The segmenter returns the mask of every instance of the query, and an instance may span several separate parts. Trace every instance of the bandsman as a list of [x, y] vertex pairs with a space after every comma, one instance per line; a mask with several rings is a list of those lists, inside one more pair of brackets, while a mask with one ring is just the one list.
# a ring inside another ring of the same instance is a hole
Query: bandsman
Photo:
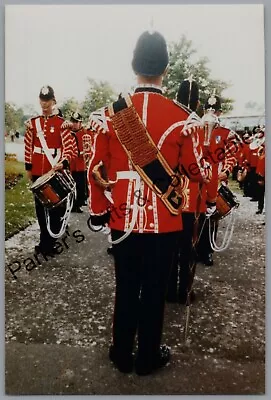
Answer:
[[[34, 182], [40, 177], [52, 169], [59, 170], [65, 168], [69, 168], [73, 154], [74, 144], [74, 140], [68, 130], [61, 127], [64, 120], [54, 112], [56, 101], [54, 91], [51, 86], [43, 86], [40, 91], [39, 98], [42, 114], [32, 118], [26, 122], [26, 130], [24, 139], [25, 147], [25, 167], [29, 180]], [[35, 198], [35, 203], [36, 213], [40, 229], [40, 239], [39, 244], [35, 247], [35, 251], [45, 254], [56, 254], [55, 243], [56, 239], [50, 236], [47, 227], [44, 209], [40, 202]], [[57, 207], [50, 211], [51, 228], [54, 234], [59, 232], [60, 225], [60, 219], [62, 216], [62, 207]]]
[[[193, 263], [196, 262], [196, 243], [200, 234], [200, 229], [205, 218], [205, 212], [215, 205], [217, 191], [218, 179], [217, 175], [213, 174], [210, 182], [200, 185], [199, 183], [187, 178], [187, 200], [182, 209], [182, 218], [183, 224], [182, 239], [174, 257], [168, 286], [167, 299], [168, 302], [178, 302], [184, 305], [187, 301], [187, 297], [190, 286]], [[190, 114], [195, 113], [199, 105], [199, 89], [197, 83], [191, 78], [182, 81], [178, 91], [177, 99], [181, 106], [186, 108]], [[204, 141], [204, 129], [198, 130], [198, 139], [205, 152]], [[193, 302], [195, 298], [195, 294], [192, 290], [189, 302]]]
[[[138, 39], [133, 55], [132, 66], [137, 78], [137, 86], [132, 96], [124, 96], [114, 103], [91, 114], [91, 125], [96, 131], [93, 148], [94, 154], [90, 164], [88, 177], [90, 188], [89, 206], [91, 223], [97, 226], [109, 224], [112, 235], [114, 251], [116, 286], [115, 305], [113, 319], [113, 342], [109, 351], [109, 358], [119, 370], [127, 373], [132, 371], [134, 366], [138, 375], [146, 375], [167, 364], [170, 358], [170, 349], [166, 346], [161, 346], [165, 298], [172, 257], [181, 238], [182, 220], [180, 216], [184, 194], [180, 170], [183, 165], [194, 180], [204, 182], [209, 180], [211, 175], [210, 166], [197, 155], [201, 153], [201, 147], [195, 143], [195, 134], [198, 128], [196, 121], [187, 121], [189, 113], [177, 104], [163, 96], [162, 83], [169, 62], [166, 41], [159, 32], [144, 32]], [[137, 332], [138, 342], [135, 364], [133, 358], [134, 343]], [[111, 190], [110, 196], [105, 196], [105, 190], [109, 186]]]
[[73, 177], [76, 183], [76, 198], [73, 207], [72, 212], [82, 213], [84, 211], [80, 208], [86, 203], [87, 195], [87, 188], [86, 173], [91, 154], [91, 136], [90, 131], [84, 128], [82, 124], [83, 119], [80, 113], [76, 111], [71, 114], [70, 121], [69, 123], [66, 122], [62, 125], [66, 127], [69, 126], [70, 128], [70, 132], [74, 139], [76, 144], [75, 149], [75, 155], [71, 162], [70, 168]]
[[[219, 180], [216, 182], [227, 181], [230, 174], [233, 168], [237, 163], [237, 159], [243, 147], [242, 139], [233, 131], [220, 125], [218, 120], [217, 126], [213, 130], [209, 147], [207, 152], [208, 160], [211, 160], [213, 175], [217, 175], [218, 179]], [[198, 245], [198, 258], [205, 266], [213, 266], [213, 251], [210, 243], [209, 234], [209, 230], [210, 218], [204, 226]], [[222, 109], [220, 96], [215, 95], [210, 95], [204, 106], [205, 113], [211, 110], [218, 119], [221, 114]], [[217, 222], [212, 228], [217, 232]], [[215, 203], [211, 206], [215, 209]], [[217, 186], [216, 190], [218, 190]]]

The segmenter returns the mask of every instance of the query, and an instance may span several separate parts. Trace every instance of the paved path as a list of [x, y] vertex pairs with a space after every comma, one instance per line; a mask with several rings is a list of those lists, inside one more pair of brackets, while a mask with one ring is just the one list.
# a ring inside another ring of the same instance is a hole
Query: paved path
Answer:
[[[263, 394], [265, 390], [265, 257], [263, 217], [255, 217], [256, 204], [240, 197], [242, 204], [238, 211], [237, 223], [233, 239], [227, 253], [215, 254], [215, 265], [210, 268], [198, 265], [195, 286], [197, 300], [191, 310], [191, 317], [189, 341], [184, 345], [182, 331], [185, 318], [185, 306], [166, 304], [164, 342], [172, 347], [172, 361], [165, 369], [146, 377], [139, 377], [134, 374], [124, 375], [115, 370], [108, 360], [107, 351], [111, 333], [111, 321], [114, 299], [114, 273], [112, 257], [106, 254], [107, 243], [105, 235], [91, 233], [86, 224], [87, 210], [82, 214], [72, 214], [69, 229], [69, 235], [60, 241], [58, 256], [47, 260], [34, 259], [33, 248], [37, 238], [37, 223], [6, 241], [6, 390], [8, 394], [164, 394]], [[17, 270], [15, 280], [10, 270]]]
[[12, 142], [6, 141], [5, 144], [5, 152], [8, 153], [15, 153], [17, 156], [17, 160], [23, 162], [24, 162], [24, 147], [23, 140], [21, 137], [20, 139], [16, 139], [16, 142]]

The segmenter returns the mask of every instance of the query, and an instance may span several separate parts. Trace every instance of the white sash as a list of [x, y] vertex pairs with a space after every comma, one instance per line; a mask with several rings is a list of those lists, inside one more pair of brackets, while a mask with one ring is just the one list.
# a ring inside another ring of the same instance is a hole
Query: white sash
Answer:
[[58, 153], [54, 159], [48, 147], [47, 143], [45, 139], [43, 130], [41, 129], [40, 118], [36, 118], [38, 119], [35, 119], [35, 124], [37, 133], [37, 137], [39, 138], [42, 148], [48, 160], [52, 167], [54, 167], [58, 162], [60, 158], [61, 154], [62, 153]]

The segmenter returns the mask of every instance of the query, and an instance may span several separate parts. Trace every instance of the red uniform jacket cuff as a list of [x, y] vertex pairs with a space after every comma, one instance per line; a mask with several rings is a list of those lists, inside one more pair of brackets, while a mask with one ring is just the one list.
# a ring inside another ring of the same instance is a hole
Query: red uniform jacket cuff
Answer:
[[32, 163], [25, 163], [25, 170], [27, 171], [31, 171], [32, 169]]

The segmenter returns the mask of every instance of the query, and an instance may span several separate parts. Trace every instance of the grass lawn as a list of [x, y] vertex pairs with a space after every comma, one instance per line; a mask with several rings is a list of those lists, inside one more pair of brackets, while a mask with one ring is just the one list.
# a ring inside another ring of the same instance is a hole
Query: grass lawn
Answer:
[[5, 191], [5, 239], [6, 239], [23, 229], [30, 224], [35, 220], [35, 213], [33, 197], [32, 193], [29, 189], [29, 184], [28, 180], [25, 176], [24, 167], [24, 163], [15, 161], [11, 161], [5, 160], [5, 175], [12, 174], [23, 174], [23, 177], [19, 179], [15, 186]]

